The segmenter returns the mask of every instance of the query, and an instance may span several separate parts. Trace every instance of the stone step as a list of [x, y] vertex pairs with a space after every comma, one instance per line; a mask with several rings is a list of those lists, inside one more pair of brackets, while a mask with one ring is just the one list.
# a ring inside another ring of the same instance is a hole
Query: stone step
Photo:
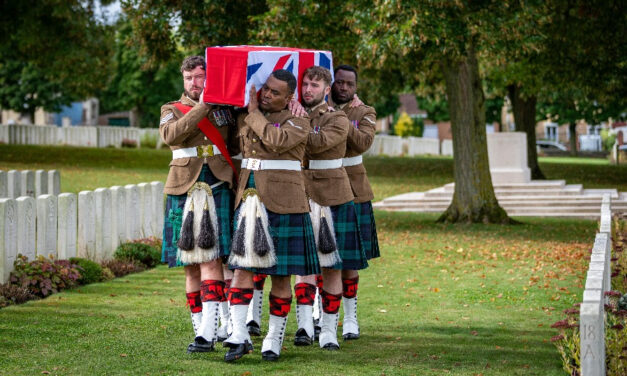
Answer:
[[[595, 213], [557, 213], [551, 210], [543, 212], [541, 211], [533, 211], [520, 213], [516, 212], [508, 212], [509, 217], [546, 217], [561, 218], [584, 219], [597, 220], [600, 216], [600, 210]], [[445, 209], [428, 209], [424, 210], [420, 210], [419, 212], [430, 213], [442, 213]], [[385, 209], [390, 211], [409, 212], [416, 212], [418, 211], [406, 208], [399, 208], [397, 209]]]
[[[501, 205], [520, 206], [590, 206], [600, 208], [602, 199], [598, 198], [593, 198], [581, 196], [579, 197], [571, 197], [567, 196], [563, 197], [556, 196], [538, 197], [529, 198], [525, 197], [515, 197], [503, 197], [497, 198]], [[418, 203], [433, 204], [447, 204], [451, 202], [452, 197], [426, 197], [421, 199], [414, 199], [410, 198], [404, 199], [386, 199], [381, 202], [385, 205], [409, 205]], [[627, 200], [614, 200], [611, 204], [612, 207], [627, 207]]]
[[[499, 190], [520, 189], [553, 190], [558, 190], [562, 189], [566, 186], [566, 182], [563, 180], [535, 180], [528, 183], [516, 183], [498, 184], [494, 184], [494, 188]], [[447, 191], [454, 191], [454, 183], [450, 183], [443, 186]]]
[[[567, 196], [582, 195], [582, 191], [579, 186], [579, 189], [576, 188], [551, 191], [531, 190], [522, 189], [510, 190], [500, 191], [502, 190], [495, 190], [496, 197], [515, 196], [521, 196], [525, 197], [538, 196], [544, 196], [548, 194], [556, 196]], [[451, 197], [453, 193], [452, 191], [447, 191], [435, 189], [425, 192], [424, 193], [425, 197]]]
[[[567, 212], [580, 213], [595, 213], [600, 212], [600, 205], [567, 205], [557, 206], [553, 205], [549, 206], [545, 205], [523, 205], [525, 204], [513, 205], [500, 203], [502, 208], [506, 210], [508, 214], [521, 212], [522, 213], [530, 211], [549, 211], [563, 213]], [[376, 203], [372, 206], [376, 209], [389, 210], [402, 210], [425, 211], [435, 210], [436, 211], [443, 211], [448, 207], [449, 203], [435, 203], [415, 202], [417, 203], [393, 204], [387, 204], [383, 205]], [[619, 212], [627, 211], [627, 203], [620, 206], [613, 206], [611, 210]]]

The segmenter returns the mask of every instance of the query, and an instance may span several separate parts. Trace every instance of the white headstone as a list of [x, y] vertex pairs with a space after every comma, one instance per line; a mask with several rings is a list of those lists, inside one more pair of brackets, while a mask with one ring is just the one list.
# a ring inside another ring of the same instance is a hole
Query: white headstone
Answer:
[[35, 176], [33, 171], [29, 170], [22, 170], [21, 173], [21, 196], [35, 197]]
[[487, 134], [488, 151], [490, 170], [492, 177], [493, 184], [526, 183], [531, 180], [531, 173], [528, 167], [527, 152], [527, 140], [525, 132], [503, 132]]
[[8, 181], [7, 172], [5, 171], [0, 170], [0, 198], [8, 198]]
[[125, 188], [120, 186], [112, 186], [110, 189], [111, 193], [112, 215], [112, 252], [114, 252], [117, 246], [127, 241], [126, 215], [125, 192]]
[[49, 178], [48, 177], [48, 172], [44, 170], [36, 170], [35, 173], [35, 197], [46, 194], [49, 194], [48, 183]]
[[604, 308], [602, 302], [594, 302], [590, 303], [584, 302], [580, 307], [580, 351], [581, 375], [606, 375], [605, 358], [605, 347]]
[[112, 258], [112, 217], [111, 190], [104, 188], [99, 188], [94, 191], [94, 195], [96, 215], [96, 248], [97, 260], [100, 261], [107, 260]]
[[453, 151], [453, 145], [452, 140], [448, 139], [444, 139], [446, 140], [442, 140], [441, 147], [441, 155], [448, 156], [453, 156], [454, 152]]
[[7, 172], [7, 198], [16, 198], [21, 196], [21, 182], [22, 178], [21, 175], [21, 171], [15, 170], [11, 170]]
[[63, 193], [58, 196], [58, 240], [57, 242], [58, 258], [67, 260], [77, 256], [77, 198], [75, 194], [71, 193]]
[[36, 207], [36, 200], [31, 197], [21, 197], [16, 199], [17, 209], [17, 252], [25, 256], [30, 260], [36, 259], [36, 220], [37, 216]]
[[45, 194], [36, 198], [37, 206], [37, 254], [49, 258], [52, 254], [53, 258], [57, 258], [57, 253], [56, 249], [57, 245], [57, 200], [56, 196]]
[[153, 226], [152, 221], [154, 220], [153, 211], [154, 210], [153, 205], [152, 189], [149, 183], [139, 183], [137, 186], [139, 190], [141, 210], [140, 208], [141, 217], [140, 215], [141, 230], [142, 236], [144, 238], [153, 237]]
[[141, 205], [138, 185], [130, 184], [125, 186], [126, 210], [127, 239], [130, 241], [140, 239], [142, 238], [141, 229]]
[[152, 196], [153, 204], [153, 219], [152, 223], [153, 229], [153, 234], [158, 238], [162, 238], [165, 211], [164, 204], [164, 184], [159, 181], [155, 181], [151, 183]]
[[59, 195], [61, 190], [60, 185], [61, 185], [60, 178], [60, 172], [57, 170], [49, 170], [48, 173], [48, 193], [57, 196]]
[[95, 247], [95, 229], [96, 225], [95, 220], [95, 205], [93, 191], [80, 191], [78, 197], [78, 232], [77, 253], [78, 257], [85, 258], [95, 261], [96, 260]]
[[5, 283], [8, 281], [10, 273], [13, 269], [13, 265], [16, 258], [17, 242], [17, 209], [16, 200], [5, 198], [0, 200], [0, 283]]

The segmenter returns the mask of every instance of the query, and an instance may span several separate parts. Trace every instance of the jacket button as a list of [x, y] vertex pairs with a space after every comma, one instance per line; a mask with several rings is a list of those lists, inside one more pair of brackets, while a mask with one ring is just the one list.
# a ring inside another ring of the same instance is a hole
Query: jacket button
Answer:
[[257, 153], [256, 152], [255, 150], [252, 150], [252, 153], [253, 155]]
[[252, 141], [253, 143], [257, 142], [257, 139], [253, 138]]

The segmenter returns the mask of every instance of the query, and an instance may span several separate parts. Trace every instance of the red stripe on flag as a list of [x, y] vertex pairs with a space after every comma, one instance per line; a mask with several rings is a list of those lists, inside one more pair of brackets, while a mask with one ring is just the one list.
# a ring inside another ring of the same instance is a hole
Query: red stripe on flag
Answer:
[[279, 69], [284, 69], [284, 67], [286, 63], [289, 59], [291, 55], [287, 54], [289, 55], [285, 55], [280, 58], [277, 63], [273, 69], [273, 71], [275, 71]]
[[314, 52], [305, 52], [301, 51], [299, 54], [299, 70], [297, 79], [298, 81], [298, 98], [302, 100], [300, 91], [302, 87], [303, 74], [306, 69], [314, 65], [314, 56], [315, 58]]

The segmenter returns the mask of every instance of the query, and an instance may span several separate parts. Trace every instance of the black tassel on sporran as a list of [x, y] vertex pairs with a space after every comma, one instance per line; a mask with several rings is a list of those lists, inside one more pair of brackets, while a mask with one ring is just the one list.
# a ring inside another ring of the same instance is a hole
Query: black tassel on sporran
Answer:
[[328, 223], [324, 215], [320, 220], [320, 225], [318, 242], [319, 244], [319, 251], [323, 254], [330, 254], [336, 250], [336, 245]]
[[231, 248], [232, 253], [238, 256], [245, 256], [245, 246], [246, 218], [242, 216], [240, 223], [233, 236]]
[[203, 249], [210, 249], [214, 247], [216, 243], [216, 237], [207, 204], [205, 202], [205, 206], [201, 220], [200, 233], [197, 240], [198, 246]]
[[257, 217], [255, 224], [254, 235], [253, 248], [256, 254], [260, 257], [264, 257], [270, 250], [270, 245], [265, 232], [262, 222], [261, 217]]
[[194, 219], [193, 204], [192, 204], [184, 220], [181, 233], [177, 243], [178, 247], [182, 250], [189, 251], [194, 249], [194, 236], [193, 231]]

